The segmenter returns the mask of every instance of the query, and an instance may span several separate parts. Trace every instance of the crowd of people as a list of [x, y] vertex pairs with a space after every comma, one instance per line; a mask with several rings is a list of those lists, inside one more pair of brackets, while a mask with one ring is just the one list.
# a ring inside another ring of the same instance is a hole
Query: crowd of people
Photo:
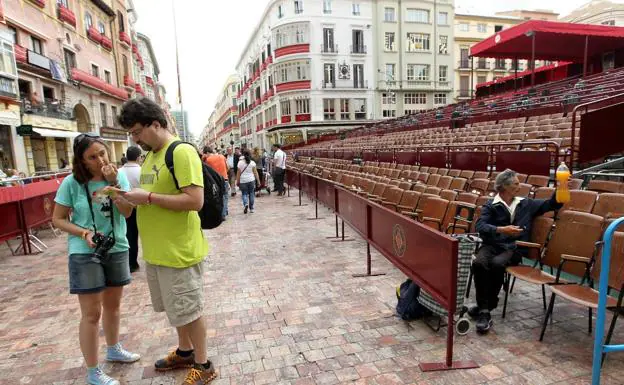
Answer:
[[[184, 385], [206, 385], [217, 376], [214, 366], [207, 357], [206, 326], [204, 321], [203, 262], [208, 253], [209, 245], [203, 233], [198, 212], [204, 204], [203, 161], [225, 179], [223, 218], [228, 216], [228, 198], [235, 196], [238, 188], [242, 197], [243, 213], [254, 213], [255, 196], [262, 185], [268, 190], [267, 173], [270, 162], [277, 195], [284, 195], [283, 179], [287, 155], [275, 144], [273, 159], [256, 149], [228, 149], [224, 156], [207, 147], [200, 158], [192, 145], [177, 145], [179, 140], [168, 128], [164, 112], [158, 105], [146, 98], [129, 100], [121, 110], [118, 121], [137, 145], [130, 147], [125, 155], [125, 164], [119, 169], [110, 161], [109, 150], [104, 140], [95, 134], [88, 133], [77, 136], [73, 143], [72, 173], [63, 180], [55, 198], [53, 224], [68, 235], [69, 292], [77, 296], [81, 313], [79, 332], [80, 347], [87, 367], [87, 383], [91, 385], [119, 385], [119, 381], [106, 374], [99, 366], [98, 347], [99, 326], [101, 321], [107, 346], [106, 361], [130, 364], [141, 359], [140, 355], [125, 349], [119, 340], [122, 288], [132, 282], [132, 273], [140, 268], [138, 260], [139, 236], [147, 282], [154, 311], [165, 313], [178, 338], [178, 347], [154, 363], [155, 370], [162, 371], [184, 368], [189, 369]], [[165, 155], [173, 144], [173, 170], [167, 167]]]

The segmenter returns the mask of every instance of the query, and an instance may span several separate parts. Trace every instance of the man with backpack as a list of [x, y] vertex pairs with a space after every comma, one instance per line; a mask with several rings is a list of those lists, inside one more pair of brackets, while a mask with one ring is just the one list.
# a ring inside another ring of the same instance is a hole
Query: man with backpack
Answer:
[[[204, 209], [206, 171], [194, 146], [182, 143], [167, 130], [167, 122], [163, 110], [154, 102], [146, 98], [130, 100], [124, 104], [118, 119], [121, 126], [127, 130], [134, 141], [148, 153], [141, 168], [140, 187], [122, 195], [137, 207], [137, 221], [142, 243], [143, 256], [146, 267], [146, 275], [153, 306], [156, 312], [165, 312], [171, 325], [175, 327], [178, 335], [178, 348], [155, 363], [155, 370], [162, 371], [183, 368], [190, 368], [184, 384], [195, 385], [205, 385], [217, 377], [214, 365], [207, 359], [206, 330], [203, 314], [203, 260], [208, 252], [208, 245], [202, 230], [202, 221], [198, 212]], [[218, 187], [218, 195], [223, 191]], [[223, 179], [217, 176], [222, 184]]]
[[223, 221], [225, 221], [228, 214], [229, 191], [230, 187], [228, 179], [229, 179], [229, 167], [227, 163], [226, 158], [222, 155], [216, 152], [210, 147], [206, 146], [203, 150], [203, 155], [202, 159], [206, 165], [210, 166], [224, 178], [223, 204], [223, 208], [222, 213]]

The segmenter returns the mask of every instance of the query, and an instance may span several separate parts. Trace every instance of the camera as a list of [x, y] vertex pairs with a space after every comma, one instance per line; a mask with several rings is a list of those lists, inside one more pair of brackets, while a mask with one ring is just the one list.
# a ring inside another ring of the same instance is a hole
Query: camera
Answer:
[[99, 233], [95, 233], [92, 238], [92, 240], [96, 246], [94, 252], [93, 252], [96, 257], [101, 260], [105, 258], [109, 250], [113, 247], [115, 243], [115, 239], [113, 237], [104, 235]]

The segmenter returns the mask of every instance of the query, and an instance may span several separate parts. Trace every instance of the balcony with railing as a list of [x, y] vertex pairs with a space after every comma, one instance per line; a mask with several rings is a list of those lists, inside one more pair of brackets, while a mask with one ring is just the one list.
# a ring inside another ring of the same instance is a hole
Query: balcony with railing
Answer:
[[22, 114], [30, 114], [50, 118], [68, 120], [73, 120], [72, 112], [65, 110], [63, 105], [58, 100], [46, 100], [42, 102], [35, 103], [25, 98], [21, 98], [21, 108]]
[[87, 37], [94, 42], [98, 44], [100, 44], [102, 40], [102, 36], [100, 32], [93, 26], [92, 26], [87, 29]]
[[359, 44], [357, 45], [352, 45], [350, 46], [350, 50], [351, 54], [366, 54], [367, 52], [367, 46], [365, 45]]
[[469, 59], [460, 59], [458, 63], [458, 68], [460, 69], [467, 70], [471, 69], [471, 63]]
[[341, 90], [350, 89], [368, 89], [368, 80], [362, 80], [357, 82], [351, 81], [341, 82], [337, 82], [334, 80], [330, 80], [328, 81], [326, 80], [321, 83], [321, 89], [337, 89]]
[[135, 83], [131, 77], [127, 75], [125, 75], [124, 78], [124, 86], [130, 89], [134, 90], [135, 88]]
[[132, 45], [132, 41], [130, 37], [131, 36], [126, 33], [127, 32], [121, 31], [119, 33], [119, 40], [128, 47], [130, 48]]
[[102, 47], [110, 51], [111, 51], [113, 47], [112, 40], [106, 36], [105, 35], [101, 35], [101, 41], [100, 43]]
[[403, 89], [417, 90], [421, 89], [428, 90], [433, 89], [433, 83], [435, 83], [431, 80], [427, 80], [423, 79], [422, 80], [414, 79], [412, 80], [406, 80], [401, 82], [401, 85]]
[[327, 54], [337, 54], [339, 50], [339, 48], [337, 44], [327, 44], [329, 45], [324, 44], [322, 45], [321, 46], [321, 52]]
[[99, 90], [124, 100], [128, 99], [128, 92], [125, 90], [108, 83], [98, 77], [94, 76], [87, 72], [80, 70], [76, 68], [72, 68], [70, 75], [71, 79], [77, 82], [86, 84], [91, 87]]
[[498, 59], [495, 61], [494, 70], [497, 71], [505, 71], [507, 70], [506, 65], [506, 63], [504, 59]]
[[136, 84], [135, 82], [135, 91], [143, 96], [145, 96], [145, 93], [141, 85], [137, 82]]
[[14, 47], [15, 57], [16, 61], [18, 64], [27, 62], [27, 49], [24, 47], [17, 44], [15, 44]]
[[481, 59], [481, 57], [477, 62], [475, 68], [477, 70], [489, 70], [490, 68], [489, 64], [485, 59]]
[[57, 6], [57, 18], [65, 23], [69, 24], [75, 28], [77, 24], [77, 21], [74, 12], [70, 10], [70, 9], [59, 3]]
[[457, 91], [457, 98], [460, 99], [470, 99], [471, 97], [472, 92], [469, 90], [465, 89], [461, 89]]

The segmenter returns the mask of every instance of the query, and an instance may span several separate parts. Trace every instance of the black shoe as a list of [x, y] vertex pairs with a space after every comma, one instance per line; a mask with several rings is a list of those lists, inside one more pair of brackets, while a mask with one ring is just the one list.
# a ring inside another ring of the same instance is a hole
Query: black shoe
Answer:
[[478, 317], [480, 313], [480, 309], [476, 304], [468, 309], [467, 314], [474, 320], [476, 320]]
[[248, 212], [248, 206], [245, 206], [244, 209], [244, 214], [247, 214]]
[[130, 266], [130, 272], [133, 273], [134, 273], [140, 270], [140, 268], [138, 264], [136, 265], [134, 265]]
[[482, 311], [479, 315], [476, 323], [476, 327], [477, 333], [482, 334], [486, 334], [489, 330], [493, 324], [493, 322], [491, 318], [491, 315], [489, 311]]

